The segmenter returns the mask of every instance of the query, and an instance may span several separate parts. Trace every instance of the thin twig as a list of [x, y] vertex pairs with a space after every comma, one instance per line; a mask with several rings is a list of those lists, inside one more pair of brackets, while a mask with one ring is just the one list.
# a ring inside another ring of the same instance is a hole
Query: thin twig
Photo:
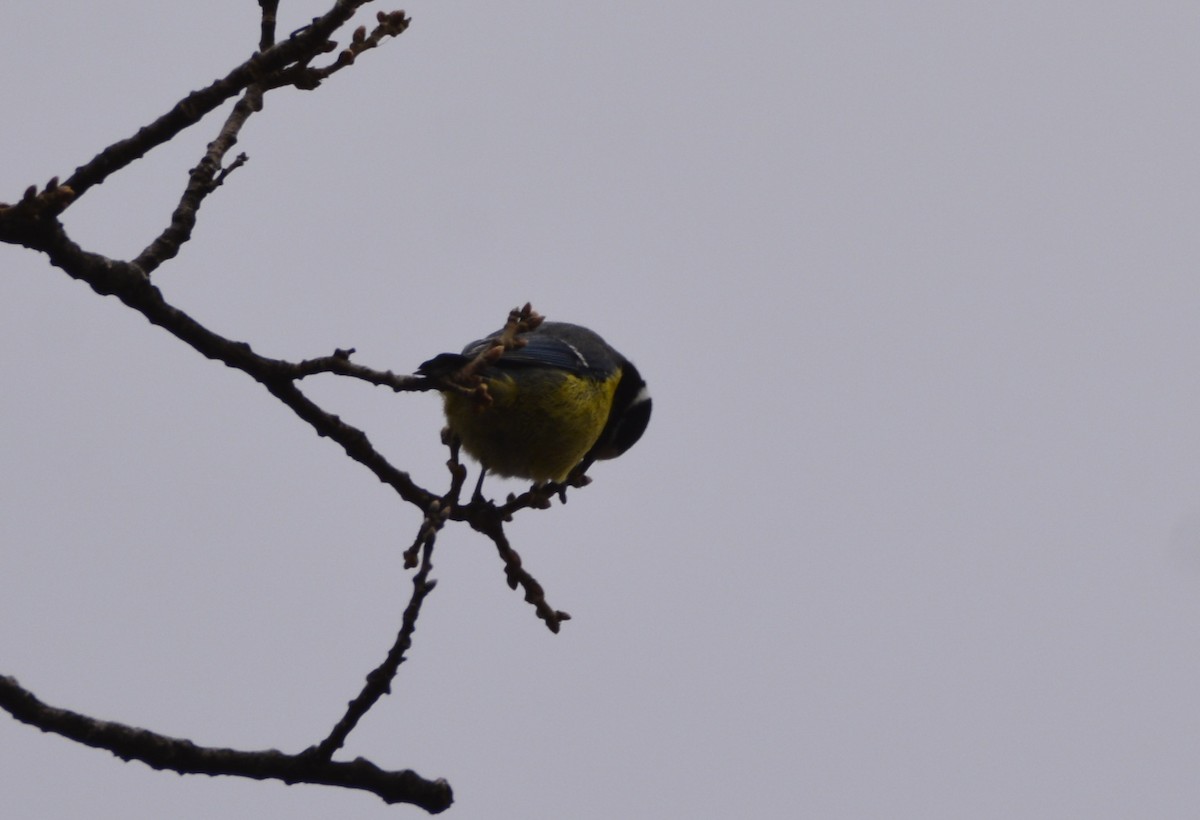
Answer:
[[436, 390], [437, 386], [427, 378], [409, 375], [398, 375], [389, 370], [381, 371], [351, 362], [350, 357], [355, 351], [351, 349], [336, 351], [330, 356], [304, 360], [295, 364], [289, 373], [293, 378], [302, 379], [316, 374], [329, 373], [359, 379], [378, 386], [386, 386], [397, 392], [415, 392]]
[[189, 181], [166, 229], [132, 261], [148, 276], [165, 261], [176, 256], [183, 244], [189, 240], [196, 223], [197, 213], [204, 199], [221, 185], [230, 172], [245, 163], [246, 159], [244, 153], [227, 168], [222, 167], [225, 155], [236, 144], [239, 132], [252, 114], [262, 110], [263, 93], [259, 86], [251, 84], [231, 111], [217, 137], [209, 144], [205, 155], [189, 175]]
[[436, 581], [428, 578], [432, 567], [431, 557], [438, 527], [431, 527], [424, 539], [420, 568], [413, 578], [413, 591], [403, 615], [401, 628], [393, 645], [382, 663], [368, 674], [363, 689], [348, 705], [347, 711], [324, 740], [306, 752], [316, 758], [327, 760], [344, 744], [347, 737], [361, 719], [383, 696], [391, 692], [391, 684], [412, 643], [412, 638], [423, 601], [436, 585]]
[[553, 608], [546, 600], [544, 588], [522, 565], [521, 557], [512, 547], [503, 529], [503, 520], [499, 514], [499, 509], [489, 502], [475, 500], [465, 508], [461, 508], [470, 526], [493, 541], [504, 564], [507, 583], [511, 589], [522, 588], [525, 600], [533, 605], [537, 615], [553, 633], [558, 633], [562, 622], [572, 618], [568, 613]]
[[259, 51], [264, 51], [275, 44], [275, 33], [279, 0], [258, 0], [262, 12], [261, 17]]

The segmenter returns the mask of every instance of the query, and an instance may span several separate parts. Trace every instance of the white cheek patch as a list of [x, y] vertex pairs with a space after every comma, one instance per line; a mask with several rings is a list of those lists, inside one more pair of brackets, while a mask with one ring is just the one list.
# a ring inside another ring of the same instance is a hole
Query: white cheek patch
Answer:
[[630, 403], [628, 407], [632, 407], [649, 402], [651, 398], [647, 387], [643, 384], [634, 398]]

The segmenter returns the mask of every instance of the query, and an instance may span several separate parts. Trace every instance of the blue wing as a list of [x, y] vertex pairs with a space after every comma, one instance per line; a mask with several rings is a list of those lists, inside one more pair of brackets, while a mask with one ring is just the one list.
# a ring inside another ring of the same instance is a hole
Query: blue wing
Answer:
[[[490, 365], [497, 368], [535, 366], [556, 368], [577, 373], [588, 370], [594, 367], [577, 347], [562, 339], [535, 332], [526, 334], [521, 337], [527, 343], [523, 347], [507, 351]], [[478, 354], [481, 350], [490, 345], [495, 337], [475, 342], [463, 351], [463, 355], [469, 358]]]
[[[545, 322], [537, 330], [520, 335], [525, 342], [523, 347], [507, 351], [488, 366], [500, 369], [528, 367], [554, 368], [578, 374], [587, 372], [605, 374], [613, 373], [623, 362], [595, 333], [584, 328], [566, 323]], [[421, 365], [417, 372], [424, 375], [452, 372], [493, 344], [502, 331], [471, 343], [459, 354], [444, 353]]]

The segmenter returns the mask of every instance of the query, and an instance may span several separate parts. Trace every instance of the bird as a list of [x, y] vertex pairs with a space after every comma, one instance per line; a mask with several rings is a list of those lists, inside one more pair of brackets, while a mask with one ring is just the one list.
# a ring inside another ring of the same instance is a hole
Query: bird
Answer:
[[545, 321], [528, 306], [512, 312], [505, 328], [467, 345], [461, 353], [443, 353], [421, 364], [416, 372], [442, 393], [449, 434], [482, 468], [475, 495], [480, 495], [484, 475], [529, 479], [539, 486], [581, 478], [595, 461], [613, 459], [629, 450], [644, 435], [653, 405], [645, 381], [633, 363], [592, 330], [574, 323]]

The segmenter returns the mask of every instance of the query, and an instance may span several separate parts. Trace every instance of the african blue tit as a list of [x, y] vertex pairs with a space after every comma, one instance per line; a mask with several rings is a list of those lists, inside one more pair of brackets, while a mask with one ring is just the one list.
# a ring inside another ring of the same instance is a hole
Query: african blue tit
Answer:
[[[467, 452], [490, 474], [531, 479], [539, 484], [564, 481], [573, 473], [581, 476], [594, 461], [618, 457], [638, 441], [647, 426], [652, 406], [645, 382], [635, 366], [590, 329], [564, 322], [543, 322], [530, 330], [517, 332], [515, 346], [501, 346], [502, 330], [467, 346], [461, 354], [443, 353], [422, 364], [417, 373], [440, 381], [449, 430]], [[471, 378], [485, 387], [483, 391], [466, 389], [454, 378], [469, 369]]]

